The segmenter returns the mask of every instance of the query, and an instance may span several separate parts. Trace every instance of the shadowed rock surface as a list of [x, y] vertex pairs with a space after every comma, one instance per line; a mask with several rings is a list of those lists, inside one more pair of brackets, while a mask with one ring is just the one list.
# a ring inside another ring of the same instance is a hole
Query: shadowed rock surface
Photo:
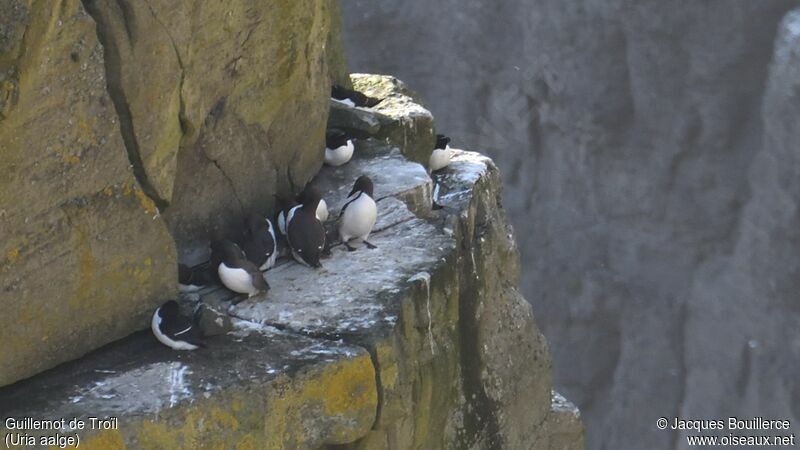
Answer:
[[800, 419], [796, 327], [798, 317], [797, 176], [797, 107], [798, 35], [797, 14], [786, 14], [797, 2], [780, 0], [760, 1], [667, 2], [615, 0], [566, 2], [555, 0], [493, 2], [355, 1], [344, 2], [345, 38], [351, 70], [393, 73], [415, 87], [436, 117], [438, 131], [486, 149], [505, 173], [505, 205], [515, 226], [525, 269], [522, 290], [535, 306], [553, 348], [557, 385], [582, 408], [591, 449], [685, 448], [680, 435], [655, 429], [658, 417], [722, 418], [735, 415]]
[[0, 330], [0, 386], [36, 373], [147, 326], [149, 313], [164, 300], [175, 295], [177, 254], [217, 231], [229, 232], [250, 211], [268, 213], [273, 206], [275, 192], [286, 196], [300, 190], [321, 167], [331, 79], [347, 82], [339, 32], [338, 4], [334, 1], [239, 0], [232, 2], [75, 0], [30, 2], [11, 0], [0, 3], [0, 256], [0, 305], [9, 324]]

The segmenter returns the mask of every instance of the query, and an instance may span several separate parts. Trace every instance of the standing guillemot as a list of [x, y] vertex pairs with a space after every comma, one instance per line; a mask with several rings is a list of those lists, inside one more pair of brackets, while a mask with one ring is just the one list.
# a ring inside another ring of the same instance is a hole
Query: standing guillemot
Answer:
[[[297, 203], [302, 203], [302, 199], [305, 191], [299, 194], [296, 200], [294, 200], [281, 209], [277, 218], [278, 228], [283, 236], [287, 236], [286, 225], [288, 220], [301, 205]], [[323, 222], [327, 221], [329, 214], [327, 204], [324, 199], [320, 198], [316, 211], [316, 215], [319, 220]]]
[[205, 347], [200, 330], [193, 323], [190, 319], [180, 316], [177, 301], [171, 300], [165, 303], [154, 312], [151, 322], [151, 330], [159, 342], [175, 350], [194, 350], [200, 347]]
[[326, 240], [326, 231], [316, 212], [320, 201], [320, 195], [316, 188], [308, 186], [301, 196], [301, 205], [292, 209], [288, 215], [286, 224], [287, 236], [292, 253], [295, 260], [305, 265], [316, 268], [321, 267], [320, 256], [324, 253]]
[[191, 293], [196, 292], [203, 288], [205, 283], [200, 273], [196, 271], [184, 264], [180, 263], [178, 265], [178, 288], [180, 293]]
[[378, 104], [381, 100], [370, 97], [358, 91], [346, 88], [339, 85], [332, 85], [331, 90], [331, 98], [349, 106], [368, 107], [372, 107]]
[[339, 219], [339, 233], [341, 240], [349, 251], [357, 250], [349, 245], [350, 240], [360, 239], [368, 248], [373, 249], [377, 247], [366, 240], [371, 232], [377, 218], [377, 207], [373, 197], [373, 183], [369, 177], [362, 175], [356, 181], [353, 188], [348, 196], [347, 201], [343, 207]]
[[218, 268], [218, 274], [221, 281], [225, 287], [234, 292], [242, 294], [248, 294], [248, 298], [261, 293], [268, 291], [270, 288], [263, 275], [254, 264], [246, 259], [243, 252], [235, 243], [226, 240], [219, 243], [223, 256]]
[[354, 145], [352, 139], [348, 139], [347, 135], [341, 130], [334, 129], [326, 131], [326, 147], [324, 160], [325, 164], [336, 167], [340, 166], [348, 162], [352, 157], [354, 149]]
[[247, 226], [245, 232], [245, 236], [242, 247], [247, 259], [257, 265], [260, 271], [266, 270], [274, 266], [277, 256], [277, 243], [273, 225], [269, 219], [253, 214], [247, 218]]
[[431, 154], [429, 161], [429, 168], [430, 172], [435, 172], [448, 166], [452, 156], [452, 151], [449, 146], [450, 138], [442, 134], [438, 134], [434, 150]]

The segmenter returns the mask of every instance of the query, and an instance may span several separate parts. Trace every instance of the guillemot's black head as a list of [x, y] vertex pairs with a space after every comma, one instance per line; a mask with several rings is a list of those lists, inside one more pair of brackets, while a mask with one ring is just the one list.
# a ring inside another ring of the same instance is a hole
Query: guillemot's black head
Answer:
[[169, 300], [162, 305], [159, 309], [159, 316], [163, 319], [168, 319], [176, 317], [179, 315], [179, 307], [177, 302], [173, 300]]
[[374, 186], [372, 181], [369, 177], [365, 175], [361, 175], [355, 182], [353, 188], [348, 196], [348, 197], [359, 191], [373, 197], [373, 192]]
[[318, 189], [312, 185], [308, 185], [298, 196], [298, 201], [302, 206], [302, 210], [306, 211], [310, 211], [316, 214], [316, 210], [318, 206], [321, 199], [321, 195]]
[[435, 149], [445, 149], [448, 144], [449, 144], [450, 140], [450, 138], [442, 134], [437, 134]]
[[338, 100], [344, 100], [348, 98], [348, 92], [349, 90], [339, 85], [332, 85], [331, 90], [331, 97]]
[[221, 241], [218, 241], [212, 244], [212, 248], [221, 254], [221, 262], [224, 262], [227, 266], [231, 266], [233, 263], [246, 259], [244, 253], [238, 245], [229, 240], [225, 240]]
[[335, 149], [347, 144], [348, 136], [342, 131], [337, 129], [331, 129], [326, 132], [326, 147], [330, 149]]

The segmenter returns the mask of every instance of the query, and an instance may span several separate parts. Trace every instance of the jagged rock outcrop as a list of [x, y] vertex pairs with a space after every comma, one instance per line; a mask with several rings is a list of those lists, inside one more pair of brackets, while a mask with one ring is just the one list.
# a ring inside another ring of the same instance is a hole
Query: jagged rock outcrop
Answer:
[[238, 1], [232, 2], [79, 0], [31, 2], [12, 0], [0, 4], [0, 245], [0, 305], [9, 324], [0, 330], [0, 386], [68, 360], [147, 325], [146, 317], [158, 303], [175, 294], [176, 258], [217, 229], [226, 231], [248, 211], [269, 212], [276, 194], [286, 195], [301, 188], [321, 167], [331, 79], [341, 80], [345, 75], [340, 36], [330, 34], [339, 27], [338, 3], [326, 1]]
[[681, 449], [679, 434], [656, 430], [653, 422], [660, 417], [726, 417], [732, 413], [798, 420], [797, 344], [797, 244], [797, 125], [797, 13], [786, 14], [798, 4], [790, 0], [679, 2], [614, 0], [565, 2], [557, 0], [491, 2], [464, 0], [453, 15], [451, 4], [420, 1], [345, 2], [345, 36], [352, 69], [396, 74], [430, 100], [439, 130], [484, 148], [505, 173], [505, 205], [514, 223], [524, 264], [523, 293], [532, 301], [553, 348], [557, 385], [582, 408], [590, 448], [631, 449]]
[[[424, 167], [403, 157], [404, 142], [371, 138], [360, 141], [353, 161], [339, 168], [323, 167], [314, 183], [322, 189], [334, 215], [340, 209], [355, 177], [365, 172], [375, 180], [379, 218], [370, 240], [378, 249], [349, 252], [337, 243], [319, 271], [283, 259], [266, 275], [273, 287], [266, 296], [252, 298], [232, 306], [230, 291], [214, 286], [199, 292], [204, 314], [224, 318], [206, 350], [181, 353], [163, 348], [143, 332], [73, 363], [0, 391], [0, 416], [65, 417], [93, 415], [120, 417], [120, 429], [82, 432], [81, 448], [136, 447], [194, 448], [198, 447], [313, 448], [334, 444], [343, 448], [491, 448], [578, 449], [583, 447], [582, 426], [576, 409], [552, 390], [549, 350], [534, 321], [532, 309], [519, 292], [519, 255], [501, 203], [501, 177], [491, 160], [477, 153], [458, 150], [450, 167], [430, 178]], [[419, 105], [412, 105], [404, 120], [410, 120]], [[442, 209], [431, 209], [434, 193]]]

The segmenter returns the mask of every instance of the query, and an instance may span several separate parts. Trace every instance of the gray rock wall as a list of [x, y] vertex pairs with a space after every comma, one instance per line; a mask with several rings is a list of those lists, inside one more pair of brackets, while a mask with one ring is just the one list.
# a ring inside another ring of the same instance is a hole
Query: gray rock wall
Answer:
[[711, 417], [739, 414], [797, 418], [796, 355], [800, 348], [794, 332], [797, 319], [797, 169], [797, 51], [796, 14], [781, 21], [794, 1], [633, 2], [540, 0], [532, 2], [344, 2], [346, 48], [352, 71], [392, 72], [417, 89], [436, 118], [438, 131], [455, 136], [455, 143], [485, 147], [506, 175], [504, 203], [512, 218], [522, 254], [524, 295], [533, 302], [554, 352], [556, 383], [584, 412], [590, 448], [675, 448], [680, 436], [656, 430], [654, 422], [660, 416]]

